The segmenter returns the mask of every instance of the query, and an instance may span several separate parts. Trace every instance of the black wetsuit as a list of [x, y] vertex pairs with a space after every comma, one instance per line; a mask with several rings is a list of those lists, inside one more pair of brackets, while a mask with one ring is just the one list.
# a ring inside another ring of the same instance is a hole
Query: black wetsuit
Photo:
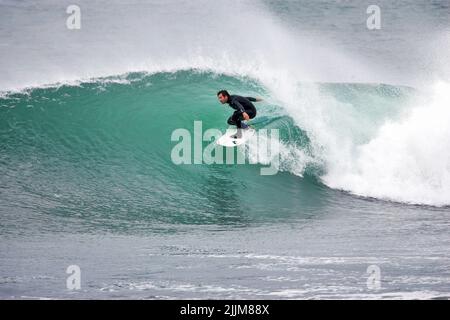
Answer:
[[241, 121], [245, 119], [242, 115], [243, 111], [247, 113], [250, 119], [254, 118], [256, 115], [256, 109], [252, 102], [258, 101], [254, 98], [250, 97], [244, 97], [236, 95], [230, 95], [227, 102], [232, 108], [236, 110], [233, 114], [226, 122], [230, 125], [236, 125], [238, 129], [243, 127]]

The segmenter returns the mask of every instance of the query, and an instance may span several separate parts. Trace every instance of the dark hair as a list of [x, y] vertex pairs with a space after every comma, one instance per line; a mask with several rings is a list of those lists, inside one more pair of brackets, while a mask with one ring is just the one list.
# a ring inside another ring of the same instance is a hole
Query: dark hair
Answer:
[[223, 96], [225, 96], [229, 97], [230, 95], [227, 90], [220, 90], [217, 94], [218, 97], [221, 93]]

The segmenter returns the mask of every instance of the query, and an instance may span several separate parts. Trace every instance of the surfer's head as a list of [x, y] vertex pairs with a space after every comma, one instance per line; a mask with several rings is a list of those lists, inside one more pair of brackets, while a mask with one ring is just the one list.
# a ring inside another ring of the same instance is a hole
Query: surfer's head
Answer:
[[217, 94], [219, 101], [223, 104], [228, 102], [230, 94], [229, 96], [229, 94], [227, 90], [220, 90]]

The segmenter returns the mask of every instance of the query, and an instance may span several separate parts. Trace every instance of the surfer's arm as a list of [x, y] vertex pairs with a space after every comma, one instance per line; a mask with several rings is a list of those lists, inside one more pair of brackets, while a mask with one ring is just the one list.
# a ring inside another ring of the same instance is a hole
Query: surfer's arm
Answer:
[[259, 102], [264, 100], [260, 98], [259, 97], [257, 98], [250, 97], [246, 97], [249, 101], [254, 102]]
[[241, 103], [240, 103], [236, 100], [233, 101], [234, 106], [236, 106], [237, 110], [238, 110], [242, 113], [245, 113], [245, 109], [242, 105]]
[[240, 111], [242, 115], [245, 120], [249, 120], [249, 117], [241, 103], [240, 103], [236, 100], [233, 101], [234, 106], [236, 106], [237, 110], [239, 110]]

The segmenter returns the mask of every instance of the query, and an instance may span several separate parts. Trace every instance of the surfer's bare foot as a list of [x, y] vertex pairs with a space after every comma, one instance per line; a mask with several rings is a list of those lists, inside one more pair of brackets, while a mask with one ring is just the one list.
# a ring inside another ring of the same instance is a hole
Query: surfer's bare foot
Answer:
[[241, 139], [242, 137], [242, 129], [237, 129], [237, 133], [231, 136], [231, 138], [236, 139]]

